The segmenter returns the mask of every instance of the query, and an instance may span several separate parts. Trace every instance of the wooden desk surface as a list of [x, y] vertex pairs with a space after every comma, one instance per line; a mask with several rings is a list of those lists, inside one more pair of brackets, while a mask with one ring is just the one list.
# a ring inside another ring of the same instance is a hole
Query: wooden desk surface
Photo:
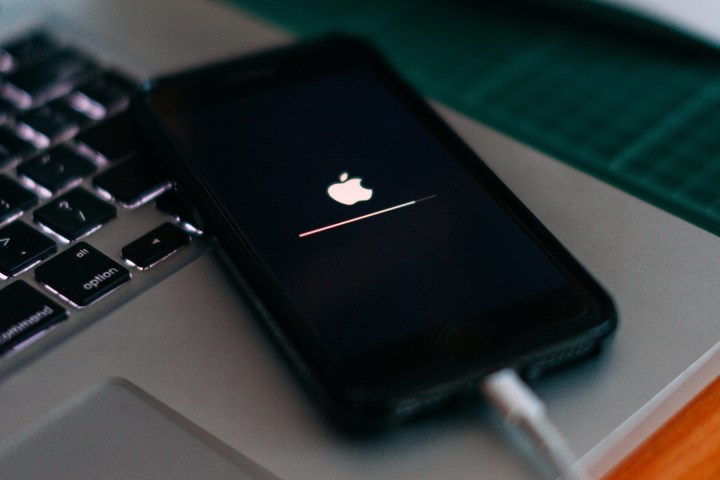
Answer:
[[657, 431], [631, 453], [602, 479], [607, 480], [720, 480], [720, 376], [706, 387], [682, 409], [673, 416]]

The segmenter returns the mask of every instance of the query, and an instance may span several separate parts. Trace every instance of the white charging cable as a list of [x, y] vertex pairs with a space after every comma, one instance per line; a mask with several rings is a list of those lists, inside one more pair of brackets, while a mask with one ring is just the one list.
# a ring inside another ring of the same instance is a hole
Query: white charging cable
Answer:
[[538, 452], [544, 456], [562, 480], [590, 480], [589, 476], [579, 464], [563, 436], [547, 416], [545, 405], [518, 375], [514, 370], [508, 368], [496, 372], [490, 375], [483, 380], [480, 387], [481, 391], [493, 405], [502, 416], [505, 422], [514, 425], [532, 441]]

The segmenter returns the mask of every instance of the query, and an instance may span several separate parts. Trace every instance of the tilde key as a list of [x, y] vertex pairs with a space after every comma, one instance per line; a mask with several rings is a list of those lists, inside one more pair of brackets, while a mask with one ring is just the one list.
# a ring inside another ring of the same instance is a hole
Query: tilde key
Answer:
[[130, 279], [129, 271], [85, 242], [79, 242], [35, 270], [36, 279], [75, 305], [81, 307], [87, 306], [108, 294]]

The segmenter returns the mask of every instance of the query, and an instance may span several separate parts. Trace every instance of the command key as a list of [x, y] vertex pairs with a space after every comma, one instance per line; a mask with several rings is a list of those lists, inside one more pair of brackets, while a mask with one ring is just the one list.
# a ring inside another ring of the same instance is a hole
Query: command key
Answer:
[[85, 242], [79, 242], [39, 267], [35, 271], [36, 279], [75, 305], [81, 307], [87, 306], [105, 296], [126, 282], [130, 280], [130, 274], [128, 270]]
[[48, 328], [58, 322], [67, 318], [67, 311], [30, 286], [25, 281], [19, 280], [0, 290], [0, 354], [15, 347], [27, 339]]

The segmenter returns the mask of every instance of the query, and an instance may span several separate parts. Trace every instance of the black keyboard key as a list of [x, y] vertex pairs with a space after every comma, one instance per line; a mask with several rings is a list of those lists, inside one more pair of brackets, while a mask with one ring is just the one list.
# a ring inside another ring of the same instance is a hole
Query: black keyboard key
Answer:
[[3, 86], [3, 94], [21, 108], [28, 108], [39, 105], [69, 92], [79, 83], [90, 76], [95, 69], [95, 65], [89, 59], [71, 50], [63, 50], [40, 62], [11, 74], [7, 77]]
[[76, 88], [70, 96], [69, 102], [77, 111], [82, 112], [90, 118], [98, 120], [125, 109], [129, 104], [131, 95], [135, 89], [135, 83], [116, 71], [106, 71]]
[[131, 275], [127, 269], [84, 242], [74, 245], [39, 267], [35, 271], [36, 279], [77, 306], [84, 307], [106, 295], [131, 279]]
[[38, 62], [50, 56], [58, 49], [58, 45], [48, 36], [42, 32], [38, 32], [13, 41], [0, 50], [0, 71], [5, 73], [21, 69]]
[[0, 73], [7, 73], [13, 70], [13, 60], [11, 55], [4, 50], [0, 48]]
[[134, 208], [156, 197], [171, 186], [171, 182], [165, 179], [156, 167], [155, 160], [151, 152], [147, 149], [140, 152], [129, 159], [111, 168], [100, 174], [93, 179], [94, 186], [128, 208]]
[[93, 232], [116, 216], [116, 208], [85, 190], [81, 188], [76, 188], [33, 212], [34, 220], [68, 240], [75, 240]]
[[93, 121], [85, 115], [73, 108], [70, 102], [70, 96], [66, 94], [66, 96], [56, 99], [46, 104], [56, 112], [65, 117], [68, 121], [80, 126], [82, 128], [83, 128]]
[[0, 128], [0, 167], [15, 163], [19, 161], [25, 156], [36, 150], [35, 146], [28, 142], [20, 138], [13, 132], [5, 128]]
[[96, 171], [96, 166], [91, 162], [78, 154], [67, 145], [61, 145], [27, 161], [18, 167], [18, 173], [32, 182], [54, 194], [77, 184], [81, 182], [83, 178], [92, 174]]
[[82, 132], [77, 136], [76, 140], [85, 153], [101, 161], [112, 161], [117, 160], [137, 151], [145, 144], [144, 136], [132, 119], [130, 113], [126, 111], [108, 119]]
[[38, 199], [36, 195], [22, 187], [18, 183], [6, 176], [0, 174], [0, 225], [19, 215], [37, 203]]
[[69, 117], [62, 111], [54, 107], [57, 103], [50, 103], [42, 106], [19, 115], [16, 119], [16, 128], [18, 132], [22, 137], [31, 142], [39, 148], [45, 148], [52, 144], [69, 138], [79, 131], [81, 125], [73, 119]]
[[0, 274], [11, 277], [25, 271], [57, 251], [56, 243], [23, 222], [16, 221], [0, 230]]
[[6, 352], [36, 334], [58, 322], [62, 321], [68, 317], [67, 311], [23, 281], [17, 281], [0, 290], [0, 353]]
[[173, 189], [162, 194], [156, 201], [156, 208], [160, 211], [171, 216], [171, 217], [180, 222], [191, 225], [195, 225], [197, 223], [193, 217], [191, 210], [186, 201], [178, 191]]
[[11, 103], [4, 99], [0, 98], [0, 125], [5, 124], [12, 115], [14, 114], [17, 109], [15, 105]]
[[165, 223], [143, 236], [129, 244], [122, 249], [122, 257], [141, 269], [147, 269], [171, 255], [185, 245], [189, 243], [190, 237], [185, 231], [170, 223]]

